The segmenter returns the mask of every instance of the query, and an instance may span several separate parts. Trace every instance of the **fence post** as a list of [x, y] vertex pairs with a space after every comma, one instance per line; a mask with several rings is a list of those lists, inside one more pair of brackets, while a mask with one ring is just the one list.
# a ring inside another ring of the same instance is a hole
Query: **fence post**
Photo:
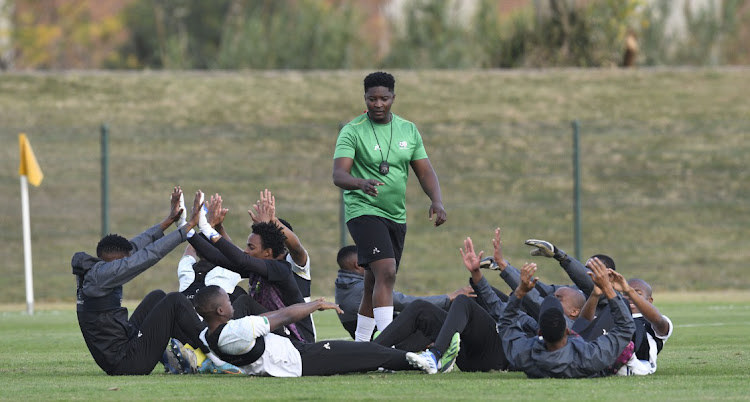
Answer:
[[108, 167], [109, 163], [108, 147], [109, 139], [109, 130], [107, 125], [103, 123], [100, 128], [101, 134], [101, 229], [102, 237], [106, 236], [109, 232], [109, 185], [108, 187], [109, 171]]
[[581, 184], [580, 161], [580, 154], [579, 135], [580, 125], [578, 120], [574, 120], [572, 123], [573, 133], [573, 177], [574, 185], [573, 192], [574, 198], [573, 202], [574, 206], [573, 210], [574, 224], [575, 259], [581, 260], [581, 246], [582, 242], [581, 235]]

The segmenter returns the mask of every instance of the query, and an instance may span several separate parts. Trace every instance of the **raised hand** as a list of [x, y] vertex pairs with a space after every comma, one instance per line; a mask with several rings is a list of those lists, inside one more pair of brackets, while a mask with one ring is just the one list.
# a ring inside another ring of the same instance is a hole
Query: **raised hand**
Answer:
[[616, 271], [611, 269], [608, 269], [610, 280], [612, 283], [613, 288], [623, 294], [627, 294], [631, 289], [626, 278], [622, 275]]
[[229, 210], [222, 207], [222, 197], [217, 193], [211, 196], [210, 201], [207, 206], [207, 213], [206, 217], [208, 224], [212, 227], [214, 227], [222, 225], [225, 217]]
[[202, 207], [203, 199], [203, 195], [202, 191], [198, 190], [195, 194], [190, 219], [187, 223], [189, 227], [188, 230], [198, 225], [199, 220]]
[[493, 256], [495, 261], [501, 269], [499, 270], [504, 270], [508, 265], [503, 256], [502, 247], [501, 232], [501, 228], [496, 228], [494, 237], [492, 241], [493, 246], [494, 250]]
[[180, 186], [176, 186], [171, 194], [170, 201], [170, 211], [167, 220], [169, 220], [170, 224], [175, 222], [179, 220], [181, 216], [184, 209], [180, 205], [180, 199], [182, 196], [182, 191]]
[[266, 190], [260, 192], [259, 200], [253, 205], [254, 211], [252, 209], [248, 210], [249, 215], [254, 223], [265, 222], [273, 222], [275, 219], [275, 198], [267, 188]]
[[592, 271], [587, 272], [596, 286], [600, 288], [603, 293], [609, 298], [611, 298], [615, 296], [610, 279], [610, 271], [597, 257], [589, 260], [589, 267]]
[[522, 298], [530, 291], [534, 288], [538, 280], [538, 278], [534, 276], [538, 266], [534, 263], [525, 263], [521, 269], [520, 276], [520, 282], [518, 286], [515, 291], [516, 297]]
[[478, 255], [475, 253], [473, 243], [470, 237], [467, 237], [464, 241], [464, 248], [459, 248], [464, 264], [468, 271], [472, 273], [479, 272], [480, 266], [480, 261], [484, 253], [482, 250]]

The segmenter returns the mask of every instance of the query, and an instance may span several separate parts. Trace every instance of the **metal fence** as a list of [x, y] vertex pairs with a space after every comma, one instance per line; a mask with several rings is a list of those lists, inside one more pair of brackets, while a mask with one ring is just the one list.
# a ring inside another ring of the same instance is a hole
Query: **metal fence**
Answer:
[[[416, 294], [443, 293], [465, 284], [466, 276], [458, 251], [464, 237], [471, 236], [479, 248], [490, 254], [493, 228], [502, 227], [506, 257], [517, 266], [530, 259], [524, 239], [541, 237], [582, 258], [595, 253], [610, 254], [626, 277], [639, 276], [661, 289], [749, 288], [750, 282], [743, 273], [750, 253], [743, 243], [750, 231], [750, 170], [746, 162], [750, 149], [750, 121], [684, 121], [678, 122], [580, 121], [577, 149], [571, 120], [563, 122], [419, 125], [431, 161], [439, 177], [449, 222], [435, 229], [426, 218], [429, 201], [412, 175], [407, 191], [408, 235], [396, 289]], [[68, 262], [75, 251], [93, 252], [103, 228], [130, 237], [166, 217], [169, 191], [178, 184], [189, 194], [199, 188], [208, 193], [220, 192], [230, 210], [226, 225], [236, 244], [242, 244], [249, 229], [247, 210], [265, 187], [271, 190], [277, 198], [278, 215], [290, 221], [311, 255], [314, 295], [332, 296], [338, 248], [350, 239], [342, 234], [340, 190], [332, 184], [331, 171], [338, 121], [328, 125], [171, 127], [109, 127], [109, 182], [102, 182], [101, 127], [0, 127], [6, 146], [2, 152], [2, 191], [5, 208], [0, 212], [1, 268], [5, 292], [0, 295], [0, 303], [23, 303], [23, 259], [16, 137], [20, 131], [28, 134], [46, 178], [41, 186], [30, 191], [35, 292], [38, 300], [73, 300], [75, 287]], [[126, 287], [126, 298], [137, 298], [154, 288], [176, 290], [176, 267], [183, 248], [179, 248]], [[549, 282], [566, 282], [563, 272], [550, 260], [540, 260], [539, 276]], [[103, 225], [102, 188], [108, 188], [109, 222]]]

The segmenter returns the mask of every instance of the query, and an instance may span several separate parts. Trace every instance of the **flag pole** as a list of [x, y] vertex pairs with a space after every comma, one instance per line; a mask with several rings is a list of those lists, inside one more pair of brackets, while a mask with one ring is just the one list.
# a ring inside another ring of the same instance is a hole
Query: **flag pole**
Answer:
[[33, 281], [32, 270], [31, 241], [30, 234], [30, 217], [29, 208], [28, 185], [29, 183], [35, 186], [40, 186], [44, 176], [42, 171], [37, 162], [30, 144], [24, 133], [19, 133], [19, 147], [20, 155], [19, 172], [21, 188], [23, 231], [24, 253], [25, 281], [26, 291], [27, 311], [29, 315], [33, 315], [34, 309]]
[[34, 312], [33, 278], [32, 271], [32, 257], [31, 250], [30, 227], [29, 199], [28, 194], [28, 181], [25, 175], [20, 175], [21, 192], [22, 212], [24, 255], [25, 280], [27, 313], [32, 316]]

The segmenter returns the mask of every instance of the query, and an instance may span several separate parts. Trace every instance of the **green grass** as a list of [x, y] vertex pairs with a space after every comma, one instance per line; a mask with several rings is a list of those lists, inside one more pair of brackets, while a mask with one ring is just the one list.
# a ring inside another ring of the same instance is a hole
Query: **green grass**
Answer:
[[[375, 373], [289, 379], [221, 376], [217, 375], [181, 376], [163, 374], [160, 363], [152, 375], [145, 377], [109, 377], [98, 368], [89, 354], [79, 331], [74, 311], [70, 308], [45, 306], [31, 317], [6, 306], [0, 314], [0, 354], [4, 363], [0, 366], [3, 389], [0, 399], [17, 400], [130, 400], [137, 399], [160, 400], [205, 400], [209, 398], [230, 399], [329, 400], [392, 399], [403, 400], [549, 400], [607, 400], [632, 395], [640, 400], [750, 400], [750, 354], [747, 347], [747, 334], [750, 329], [750, 300], [747, 293], [727, 293], [655, 294], [660, 311], [670, 317], [675, 326], [674, 332], [659, 356], [657, 373], [647, 377], [564, 380], [529, 380], [521, 373], [455, 373], [431, 376], [415, 372], [388, 374]], [[314, 313], [320, 339], [342, 338], [346, 335], [332, 311]]]
[[[440, 181], [449, 222], [435, 230], [426, 219], [429, 203], [413, 176], [408, 188], [408, 236], [396, 287], [403, 292], [422, 295], [449, 292], [465, 282], [458, 251], [464, 237], [471, 236], [480, 249], [489, 250], [493, 228], [502, 226], [506, 256], [518, 266], [529, 259], [525, 238], [543, 238], [574, 254], [571, 119], [581, 121], [582, 257], [601, 252], [613, 256], [620, 272], [648, 280], [656, 291], [750, 289], [750, 276], [745, 274], [750, 248], [745, 246], [750, 233], [750, 169], [746, 161], [750, 148], [750, 122], [745, 82], [750, 81], [750, 69], [717, 69], [470, 71], [395, 71], [397, 100], [393, 111], [417, 123]], [[226, 225], [236, 244], [242, 244], [249, 229], [246, 211], [265, 187], [276, 195], [279, 215], [289, 220], [311, 254], [314, 295], [332, 295], [339, 241], [339, 191], [331, 182], [332, 155], [339, 124], [364, 110], [361, 83], [367, 71], [249, 72], [89, 72], [0, 74], [0, 188], [4, 205], [0, 212], [0, 271], [4, 286], [0, 303], [24, 303], [23, 250], [18, 176], [17, 133], [26, 132], [46, 176], [41, 187], [30, 189], [35, 296], [38, 301], [73, 301], [75, 289], [68, 262], [75, 251], [93, 252], [100, 235], [100, 123], [110, 126], [110, 231], [132, 237], [164, 217], [171, 188], [179, 183], [189, 195], [199, 188], [209, 193], [220, 192], [230, 210]], [[153, 289], [176, 290], [176, 267], [182, 247], [126, 286], [126, 297], [136, 299]], [[562, 271], [550, 260], [538, 260], [540, 277], [550, 283], [568, 282]]]

